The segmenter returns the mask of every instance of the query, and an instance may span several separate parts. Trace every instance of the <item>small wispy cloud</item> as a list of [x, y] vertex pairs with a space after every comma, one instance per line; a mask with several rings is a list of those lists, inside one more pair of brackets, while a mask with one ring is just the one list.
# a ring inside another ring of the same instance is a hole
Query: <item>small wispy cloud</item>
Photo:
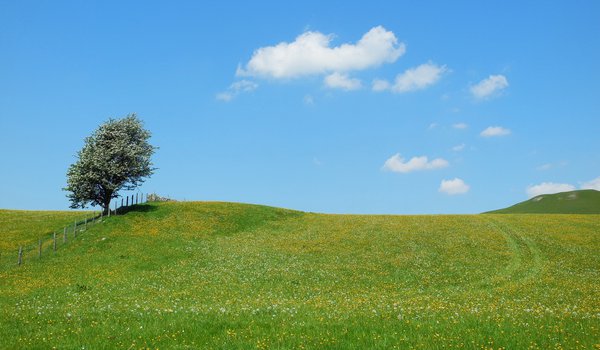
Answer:
[[490, 75], [488, 78], [484, 79], [475, 85], [471, 86], [470, 91], [473, 96], [478, 99], [485, 99], [491, 97], [495, 95], [509, 86], [508, 81], [504, 75]]
[[511, 130], [500, 126], [491, 126], [483, 130], [480, 134], [480, 136], [485, 137], [493, 137], [506, 136], [511, 134]]
[[388, 81], [380, 79], [374, 79], [372, 83], [372, 90], [376, 92], [379, 92], [384, 91], [390, 89], [391, 85]]
[[258, 84], [254, 82], [247, 80], [241, 80], [231, 84], [226, 91], [218, 93], [216, 96], [216, 99], [224, 102], [229, 102], [237, 96], [242, 93], [252, 92], [258, 88]]
[[469, 126], [465, 123], [461, 123], [463, 122], [459, 123], [456, 123], [451, 126], [455, 129], [464, 130], [462, 129], [467, 129], [468, 127]]
[[536, 167], [536, 170], [541, 171], [545, 171], [556, 168], [564, 167], [568, 165], [568, 162], [564, 161], [560, 161], [562, 162], [552, 163], [548, 163], [540, 165]]
[[414, 68], [408, 69], [404, 72], [397, 75], [393, 84], [381, 79], [374, 80], [372, 86], [373, 91], [379, 92], [389, 90], [395, 93], [404, 93], [424, 89], [435, 84], [448, 69], [444, 66], [440, 66], [428, 61], [428, 63], [422, 64]]
[[347, 74], [335, 72], [326, 76], [324, 79], [325, 86], [332, 88], [342, 89], [347, 91], [360, 89], [362, 86], [361, 80], [354, 78], [350, 78]]
[[458, 145], [457, 145], [453, 147], [452, 146], [452, 151], [457, 152], [463, 151], [465, 149], [466, 145], [463, 143]]
[[463, 194], [469, 192], [470, 186], [465, 183], [461, 178], [455, 178], [450, 180], [442, 180], [438, 191], [450, 195], [454, 195]]
[[553, 166], [553, 164], [549, 163], [545, 163], [547, 164], [543, 164], [535, 168], [537, 169], [535, 170], [544, 171], [551, 169]]
[[387, 159], [383, 166], [383, 170], [401, 173], [407, 173], [415, 171], [426, 170], [431, 170], [444, 168], [449, 166], [449, 162], [446, 160], [441, 158], [437, 158], [430, 161], [427, 156], [414, 157], [407, 161], [398, 153]]
[[306, 105], [311, 106], [315, 104], [315, 103], [314, 99], [312, 95], [305, 95], [303, 99], [303, 103]]

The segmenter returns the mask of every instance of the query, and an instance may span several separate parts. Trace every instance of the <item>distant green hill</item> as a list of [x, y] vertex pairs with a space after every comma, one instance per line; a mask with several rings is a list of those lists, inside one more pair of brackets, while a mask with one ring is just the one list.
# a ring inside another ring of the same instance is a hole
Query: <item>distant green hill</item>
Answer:
[[486, 213], [501, 214], [532, 213], [561, 214], [600, 214], [600, 191], [592, 190], [579, 190], [577, 191], [563, 192], [561, 193], [540, 195], [523, 202], [519, 203], [507, 208], [491, 211]]

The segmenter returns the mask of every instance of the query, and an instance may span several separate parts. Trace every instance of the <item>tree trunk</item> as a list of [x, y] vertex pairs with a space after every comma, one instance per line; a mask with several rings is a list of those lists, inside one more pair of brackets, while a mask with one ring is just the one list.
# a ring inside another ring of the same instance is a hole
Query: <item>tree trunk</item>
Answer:
[[107, 215], [109, 210], [110, 210], [110, 205], [112, 194], [112, 192], [110, 191], [106, 191], [105, 189], [104, 193], [105, 193], [104, 203], [102, 204], [103, 210], [104, 215]]
[[110, 210], [110, 197], [107, 201], [106, 199], [104, 204], [103, 202], [102, 208], [103, 206], [103, 215], [107, 215], [109, 210]]

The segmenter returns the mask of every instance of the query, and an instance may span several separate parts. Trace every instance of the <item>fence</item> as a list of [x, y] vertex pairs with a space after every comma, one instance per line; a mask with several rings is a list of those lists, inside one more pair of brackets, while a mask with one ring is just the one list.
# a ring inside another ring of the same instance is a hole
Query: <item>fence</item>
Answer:
[[74, 221], [73, 224], [64, 227], [57, 231], [41, 234], [37, 242], [26, 245], [19, 246], [17, 251], [0, 251], [0, 267], [15, 266], [20, 266], [34, 259], [41, 259], [51, 254], [55, 254], [60, 248], [75, 240], [90, 227], [103, 222], [107, 217], [114, 216], [126, 213], [132, 206], [139, 204], [146, 203], [149, 195], [141, 193], [121, 198], [120, 205], [118, 200], [114, 199], [114, 207], [109, 209], [106, 213], [102, 212], [95, 212], [90, 216], [86, 216], [82, 219]]

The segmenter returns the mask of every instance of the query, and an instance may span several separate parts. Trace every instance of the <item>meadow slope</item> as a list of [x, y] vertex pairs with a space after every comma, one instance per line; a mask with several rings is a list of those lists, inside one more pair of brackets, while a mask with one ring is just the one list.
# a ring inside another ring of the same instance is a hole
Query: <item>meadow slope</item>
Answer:
[[430, 348], [585, 349], [600, 347], [600, 215], [494, 215], [378, 216], [312, 214], [261, 206], [213, 202], [144, 204], [122, 216], [112, 217], [92, 227], [53, 254], [29, 260], [22, 266], [3, 266], [0, 270], [0, 348], [90, 348], [267, 349]]
[[0, 252], [6, 254], [16, 252], [19, 246], [36, 244], [39, 238], [48, 239], [50, 235], [54, 232], [62, 233], [63, 228], [87, 217], [91, 217], [94, 213], [86, 211], [38, 211], [8, 210], [0, 209]]

